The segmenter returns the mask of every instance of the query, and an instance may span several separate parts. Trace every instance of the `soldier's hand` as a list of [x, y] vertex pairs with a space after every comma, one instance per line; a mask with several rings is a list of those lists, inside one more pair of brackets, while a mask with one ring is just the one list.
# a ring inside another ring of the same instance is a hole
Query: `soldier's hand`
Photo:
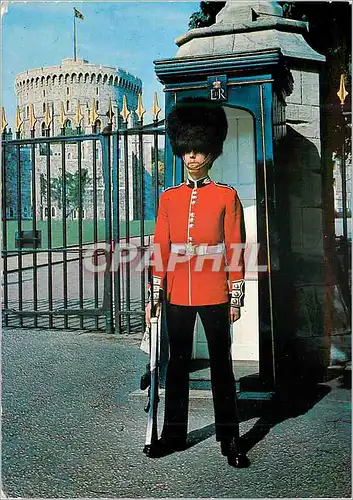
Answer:
[[240, 317], [240, 308], [238, 307], [230, 307], [230, 315], [229, 313], [230, 318], [230, 322], [231, 324], [238, 320]]
[[[147, 303], [145, 310], [145, 318], [147, 326], [150, 326], [151, 320], [151, 302]], [[158, 303], [156, 309], [156, 316], [158, 319], [160, 312], [161, 306], [159, 302]]]

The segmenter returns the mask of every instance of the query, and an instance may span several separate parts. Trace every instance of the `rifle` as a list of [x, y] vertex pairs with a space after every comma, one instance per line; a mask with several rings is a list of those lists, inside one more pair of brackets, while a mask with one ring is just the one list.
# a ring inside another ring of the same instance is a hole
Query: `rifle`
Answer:
[[149, 331], [150, 335], [150, 353], [149, 370], [149, 374], [147, 373], [141, 377], [141, 388], [147, 388], [149, 384], [148, 395], [148, 402], [144, 410], [148, 413], [145, 445], [143, 451], [148, 456], [149, 456], [158, 440], [158, 429], [157, 424], [158, 414], [159, 392], [160, 338], [161, 323], [160, 325], [161, 312], [158, 319], [156, 315], [157, 304], [154, 304], [153, 283], [153, 278], [150, 267], [149, 271], [151, 310], [151, 322]]

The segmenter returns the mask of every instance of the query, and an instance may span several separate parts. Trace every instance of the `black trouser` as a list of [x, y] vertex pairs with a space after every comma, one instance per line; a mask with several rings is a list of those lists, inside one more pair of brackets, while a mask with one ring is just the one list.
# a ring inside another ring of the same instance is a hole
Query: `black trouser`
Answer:
[[170, 349], [170, 356], [167, 371], [166, 381], [164, 425], [162, 435], [163, 439], [186, 439], [187, 433], [189, 388], [189, 369], [192, 351], [194, 327], [197, 313], [199, 313], [206, 335], [209, 351], [211, 378], [216, 428], [216, 439], [220, 440], [239, 435], [239, 422], [236, 402], [235, 383], [232, 365], [231, 352], [231, 344], [228, 303], [204, 306], [180, 306], [167, 303], [166, 308], [167, 325]]

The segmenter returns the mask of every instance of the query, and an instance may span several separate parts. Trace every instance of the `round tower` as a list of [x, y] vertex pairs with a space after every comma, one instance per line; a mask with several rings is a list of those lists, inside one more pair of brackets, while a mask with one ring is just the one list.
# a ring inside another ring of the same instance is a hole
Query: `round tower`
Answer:
[[[108, 125], [108, 109], [114, 112], [112, 125], [113, 131], [122, 126], [123, 119], [120, 113], [123, 107], [124, 95], [128, 108], [131, 112], [128, 118], [128, 128], [137, 124], [136, 110], [138, 105], [138, 96], [142, 91], [142, 80], [120, 68], [90, 63], [83, 59], [66, 58], [60, 65], [31, 69], [17, 75], [15, 81], [15, 90], [22, 120], [21, 136], [25, 138], [30, 136], [31, 109], [32, 105], [36, 120], [35, 129], [35, 137], [46, 136], [49, 124], [50, 136], [98, 133]], [[94, 149], [91, 141], [83, 141], [80, 148], [81, 166], [88, 179], [85, 189], [82, 218], [94, 218], [94, 199], [97, 204], [97, 219], [105, 219], [105, 206], [101, 143], [97, 142]], [[79, 159], [77, 143], [65, 143], [65, 159], [62, 158], [61, 143], [50, 144], [50, 168], [51, 182], [60, 184], [62, 180], [62, 166], [64, 159], [66, 171], [71, 174], [77, 173]], [[47, 149], [45, 144], [40, 144], [36, 154], [36, 195], [40, 205], [36, 208], [37, 218], [46, 219], [48, 215], [46, 184], [47, 174]], [[62, 217], [61, 202], [54, 197], [51, 201], [51, 216], [54, 220]], [[138, 154], [138, 144], [133, 144], [133, 139], [129, 137], [129, 177], [132, 183], [132, 155]], [[119, 159], [121, 187], [125, 188], [125, 180], [123, 174], [123, 160]], [[129, 219], [134, 217], [134, 199], [131, 191]], [[76, 219], [79, 213], [73, 208], [69, 212], [69, 218]], [[94, 156], [96, 163], [96, 185], [93, 184], [93, 170]], [[121, 208], [121, 218], [126, 217], [124, 204]], [[150, 144], [145, 151], [150, 151]], [[81, 118], [78, 124], [77, 115]]]
[[128, 109], [136, 109], [137, 105], [138, 95], [142, 90], [142, 81], [138, 78], [120, 68], [93, 64], [83, 59], [66, 58], [62, 61], [61, 65], [31, 69], [17, 75], [15, 81], [15, 91], [23, 120], [23, 135], [29, 137], [29, 129], [30, 105], [34, 105], [34, 114], [37, 120], [36, 129], [36, 135], [44, 135], [45, 119], [49, 110], [51, 121], [51, 135], [58, 135], [61, 131], [60, 117], [64, 116], [66, 129], [75, 131], [77, 127], [75, 116], [79, 104], [83, 118], [81, 125], [82, 131], [86, 133], [92, 132], [92, 121], [89, 115], [93, 105], [96, 109], [96, 126], [98, 130], [106, 125], [108, 119], [106, 115], [111, 101], [114, 114], [113, 128], [117, 128], [117, 120], [122, 120], [119, 113], [123, 105], [123, 96], [126, 94]]

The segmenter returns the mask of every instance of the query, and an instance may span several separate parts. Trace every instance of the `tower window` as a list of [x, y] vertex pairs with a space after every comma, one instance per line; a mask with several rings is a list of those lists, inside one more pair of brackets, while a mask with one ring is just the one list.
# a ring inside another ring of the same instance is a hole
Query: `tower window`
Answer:
[[43, 97], [45, 97], [46, 93], [44, 88], [43, 93]]
[[46, 111], [46, 105], [47, 104], [43, 103], [43, 113], [47, 112]]
[[97, 99], [96, 104], [96, 109], [98, 112], [99, 106], [99, 102]]
[[64, 134], [67, 135], [71, 135], [72, 133], [72, 125], [71, 120], [67, 119], [64, 126]]
[[97, 87], [96, 90], [96, 94], [98, 97], [99, 93], [99, 87]]
[[69, 111], [70, 109], [70, 104], [68, 100], [66, 103], [66, 111]]
[[66, 89], [67, 95], [71, 94], [70, 93], [70, 89], [68, 86]]
[[29, 115], [29, 106], [27, 106], [26, 109], [26, 116], [28, 119]]

